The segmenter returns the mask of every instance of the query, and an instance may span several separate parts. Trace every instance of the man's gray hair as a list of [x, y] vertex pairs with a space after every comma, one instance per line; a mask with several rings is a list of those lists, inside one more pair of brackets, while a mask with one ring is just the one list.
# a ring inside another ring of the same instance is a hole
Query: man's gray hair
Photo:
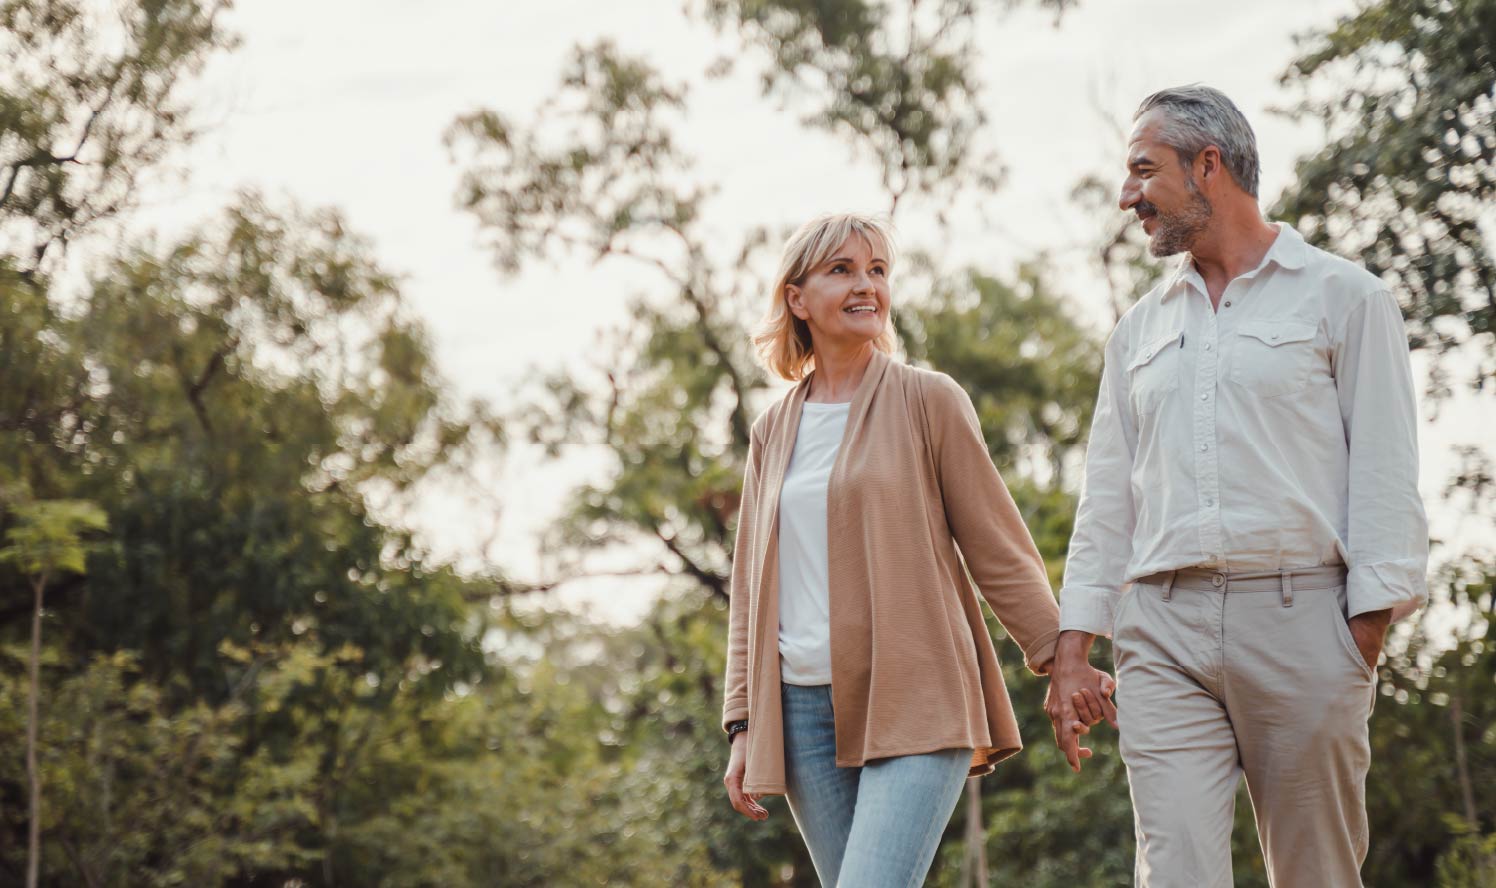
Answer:
[[1218, 90], [1199, 84], [1161, 90], [1145, 98], [1133, 117], [1135, 121], [1151, 110], [1162, 109], [1164, 119], [1158, 138], [1173, 148], [1186, 165], [1190, 164], [1206, 146], [1215, 145], [1220, 151], [1223, 164], [1240, 187], [1254, 198], [1258, 196], [1260, 162], [1253, 130], [1243, 114], [1227, 96]]

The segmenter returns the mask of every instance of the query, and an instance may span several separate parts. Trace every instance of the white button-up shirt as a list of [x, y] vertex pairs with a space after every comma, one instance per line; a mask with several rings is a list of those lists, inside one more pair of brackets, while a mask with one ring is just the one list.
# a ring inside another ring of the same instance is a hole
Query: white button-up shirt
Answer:
[[1312, 247], [1288, 224], [1279, 224], [1279, 235], [1258, 267], [1230, 282], [1214, 311], [1203, 280], [1189, 258], [1121, 318], [1106, 345], [1101, 386], [1090, 435], [1085, 477], [1061, 593], [1061, 628], [1111, 636], [1114, 610], [1124, 585], [1155, 572], [1192, 567], [1239, 572], [1346, 564], [1350, 615], [1391, 608], [1395, 619], [1413, 613], [1427, 598], [1428, 527], [1417, 487], [1417, 409], [1404, 326], [1397, 304], [1382, 281], [1352, 263]]

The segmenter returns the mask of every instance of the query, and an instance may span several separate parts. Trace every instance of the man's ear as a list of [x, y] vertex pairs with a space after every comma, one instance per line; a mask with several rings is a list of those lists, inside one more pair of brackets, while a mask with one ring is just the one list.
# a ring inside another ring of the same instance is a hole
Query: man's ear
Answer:
[[785, 287], [785, 298], [788, 308], [795, 317], [808, 322], [810, 314], [804, 304], [803, 295], [799, 287], [788, 283]]
[[1217, 175], [1223, 171], [1222, 159], [1220, 149], [1213, 145], [1208, 145], [1198, 153], [1194, 164], [1196, 176], [1202, 183], [1213, 184]]

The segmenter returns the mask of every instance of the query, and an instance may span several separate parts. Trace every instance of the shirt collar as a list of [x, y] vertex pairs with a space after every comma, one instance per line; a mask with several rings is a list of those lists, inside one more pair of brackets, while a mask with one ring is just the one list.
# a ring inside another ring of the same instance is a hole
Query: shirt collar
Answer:
[[[1300, 269], [1307, 263], [1309, 247], [1300, 234], [1287, 222], [1280, 222], [1275, 224], [1279, 232], [1258, 267], [1247, 273], [1247, 276], [1255, 275], [1271, 263], [1288, 270]], [[1161, 296], [1161, 301], [1165, 301], [1185, 286], [1193, 287], [1202, 294], [1206, 292], [1206, 287], [1190, 255], [1185, 254], [1168, 278]]]

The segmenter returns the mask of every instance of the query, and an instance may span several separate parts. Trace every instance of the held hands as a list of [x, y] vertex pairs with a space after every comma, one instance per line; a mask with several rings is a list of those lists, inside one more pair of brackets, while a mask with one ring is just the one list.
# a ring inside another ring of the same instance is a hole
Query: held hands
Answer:
[[732, 739], [729, 763], [723, 781], [727, 789], [732, 806], [738, 812], [755, 821], [764, 821], [768, 815], [767, 810], [758, 804], [759, 794], [745, 793], [742, 788], [746, 765], [747, 731], [743, 731]]
[[1089, 733], [1091, 726], [1105, 720], [1115, 728], [1117, 724], [1117, 711], [1111, 699], [1116, 683], [1111, 675], [1090, 665], [1087, 654], [1095, 636], [1075, 631], [1062, 632], [1050, 672], [1051, 683], [1045, 702], [1045, 709], [1051, 720], [1056, 743], [1075, 773], [1081, 772], [1081, 760], [1092, 757], [1092, 751], [1080, 745], [1080, 736]]

